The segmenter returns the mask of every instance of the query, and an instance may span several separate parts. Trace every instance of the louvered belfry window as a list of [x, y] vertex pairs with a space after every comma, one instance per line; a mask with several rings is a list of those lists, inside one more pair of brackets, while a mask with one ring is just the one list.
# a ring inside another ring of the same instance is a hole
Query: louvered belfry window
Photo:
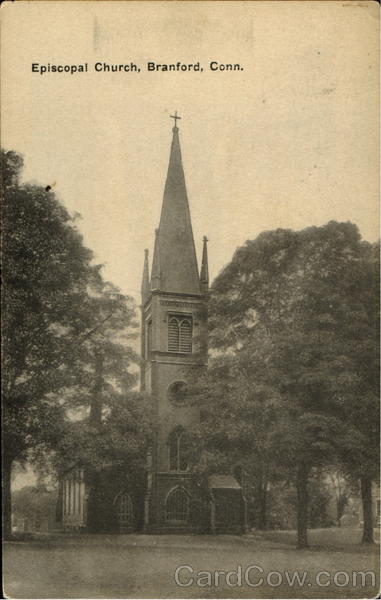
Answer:
[[179, 351], [179, 325], [177, 317], [170, 317], [168, 325], [168, 350], [173, 352]]
[[180, 352], [192, 352], [192, 323], [191, 319], [187, 318], [182, 321], [180, 325], [180, 340], [179, 344], [180, 348]]
[[192, 317], [188, 316], [177, 316], [171, 315], [168, 320], [168, 351], [173, 352], [189, 353], [192, 352]]

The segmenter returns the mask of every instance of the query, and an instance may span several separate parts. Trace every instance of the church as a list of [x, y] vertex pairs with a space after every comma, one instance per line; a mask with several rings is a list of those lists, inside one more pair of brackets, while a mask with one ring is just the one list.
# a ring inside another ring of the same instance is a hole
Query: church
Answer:
[[194, 476], [190, 463], [191, 445], [188, 429], [200, 420], [199, 410], [187, 400], [187, 384], [193, 384], [207, 368], [208, 353], [207, 340], [208, 289], [209, 284], [207, 238], [203, 238], [202, 259], [200, 271], [198, 266], [181, 154], [177, 113], [175, 113], [170, 154], [159, 225], [156, 230], [151, 270], [147, 249], [145, 251], [141, 293], [141, 390], [154, 398], [154, 421], [156, 425], [147, 456], [145, 479], [141, 486], [129, 487], [122, 475], [112, 470], [103, 476], [97, 495], [103, 506], [89, 506], [89, 487], [84, 469], [77, 467], [68, 471], [62, 481], [62, 520], [64, 529], [83, 529], [93, 531], [164, 533], [198, 532], [203, 533], [244, 533], [246, 526], [246, 504], [240, 481], [232, 476], [216, 474], [204, 479]]

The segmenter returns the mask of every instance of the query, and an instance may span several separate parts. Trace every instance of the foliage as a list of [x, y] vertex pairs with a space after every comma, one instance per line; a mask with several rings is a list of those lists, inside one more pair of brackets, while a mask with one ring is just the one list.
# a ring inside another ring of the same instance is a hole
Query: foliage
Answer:
[[99, 280], [99, 270], [90, 266], [91, 253], [83, 247], [81, 237], [71, 225], [69, 215], [53, 195], [36, 186], [18, 186], [15, 173], [10, 175], [15, 160], [9, 161], [9, 154], [14, 160], [14, 153], [3, 153], [6, 180], [3, 208], [3, 363], [3, 397], [4, 447], [10, 459], [24, 460], [28, 450], [53, 441], [55, 426], [63, 417], [62, 406], [47, 395], [61, 390], [71, 376], [70, 371], [64, 361], [68, 359], [66, 330], [71, 321], [80, 320], [81, 313], [78, 309], [87, 292], [87, 286], [90, 282]]
[[54, 523], [55, 507], [57, 499], [57, 493], [42, 486], [25, 486], [19, 490], [16, 490], [13, 494], [13, 513], [16, 518], [26, 518], [28, 521], [28, 528], [37, 528], [45, 521], [50, 518]]
[[[268, 525], [269, 529], [295, 529], [296, 524], [297, 497], [295, 488], [290, 481], [281, 481], [281, 480], [271, 485], [268, 494]], [[309, 482], [308, 525], [309, 528], [322, 528], [329, 527], [336, 524], [334, 517], [331, 513], [330, 506], [333, 498], [332, 491], [324, 480], [321, 473], [315, 470], [311, 474]]]
[[345, 512], [345, 510], [349, 503], [351, 496], [358, 496], [358, 480], [355, 478], [356, 474], [352, 472], [350, 477], [346, 476], [338, 467], [328, 470], [327, 475], [327, 479], [333, 494], [336, 508], [336, 523], [339, 527], [341, 524], [341, 519]]
[[237, 250], [232, 260], [219, 275], [212, 288], [210, 306], [210, 345], [213, 358], [210, 371], [196, 396], [204, 417], [202, 429], [207, 437], [206, 449], [213, 447], [214, 455], [229, 455], [231, 464], [241, 454], [272, 469], [283, 469], [285, 478], [293, 477], [297, 487], [301, 546], [306, 544], [308, 482], [313, 469], [344, 460], [344, 456], [350, 457], [354, 468], [373, 473], [378, 461], [378, 446], [374, 443], [378, 434], [376, 394], [377, 384], [376, 308], [378, 304], [375, 248], [362, 240], [354, 224], [331, 222], [322, 227], [312, 227], [299, 232], [280, 230], [264, 233]]
[[57, 445], [53, 460], [56, 472], [60, 473], [78, 464], [99, 471], [108, 466], [127, 468], [131, 472], [141, 470], [145, 464], [146, 446], [151, 430], [150, 416], [152, 413], [150, 397], [134, 392], [124, 394], [114, 391], [113, 395], [109, 394], [108, 401], [100, 424], [95, 424], [87, 419], [76, 421], [67, 421], [62, 431], [62, 435]]
[[[2, 151], [4, 201], [2, 210], [3, 222], [3, 358], [3, 461], [8, 491], [10, 484], [10, 471], [13, 463], [29, 460], [43, 465], [47, 452], [56, 450], [59, 439], [74, 439], [76, 428], [69, 434], [72, 417], [87, 418], [91, 404], [101, 388], [102, 400], [111, 414], [106, 418], [110, 442], [115, 436], [116, 419], [112, 420], [110, 415], [125, 410], [124, 423], [134, 410], [134, 401], [123, 409], [125, 395], [137, 379], [131, 367], [138, 359], [129, 345], [130, 341], [136, 334], [135, 308], [132, 299], [123, 295], [109, 282], [102, 280], [101, 265], [93, 264], [93, 253], [84, 246], [82, 238], [68, 212], [53, 193], [35, 185], [20, 184], [19, 177], [23, 159], [16, 153]], [[9, 527], [10, 500], [8, 492], [6, 501], [7, 522]], [[98, 357], [102, 357], [102, 374], [97, 371]]]

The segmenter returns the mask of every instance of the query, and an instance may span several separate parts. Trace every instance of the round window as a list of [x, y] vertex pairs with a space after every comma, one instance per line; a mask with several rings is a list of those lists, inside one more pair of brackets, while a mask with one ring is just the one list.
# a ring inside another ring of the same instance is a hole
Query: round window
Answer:
[[179, 381], [172, 384], [171, 385], [168, 390], [168, 396], [170, 401], [174, 404], [180, 406], [186, 404], [186, 383], [182, 381]]

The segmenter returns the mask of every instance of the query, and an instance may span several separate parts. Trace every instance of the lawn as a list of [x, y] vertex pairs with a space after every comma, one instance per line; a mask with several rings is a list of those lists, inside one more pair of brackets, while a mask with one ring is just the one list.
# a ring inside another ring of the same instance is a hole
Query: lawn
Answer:
[[[361, 533], [358, 529], [331, 529], [310, 531], [311, 549], [299, 552], [294, 548], [295, 535], [290, 532], [268, 532], [264, 534], [255, 533], [245, 536], [209, 536], [171, 535], [165, 536], [131, 535], [78, 535], [60, 534], [40, 537], [24, 542], [9, 542], [4, 545], [4, 580], [6, 597], [17, 598], [288, 598], [373, 598], [378, 592], [378, 547], [364, 547], [359, 544]], [[372, 575], [368, 574], [363, 582], [359, 573], [373, 571], [377, 578], [376, 585], [372, 585]], [[300, 583], [288, 584], [297, 569]], [[179, 585], [174, 581], [177, 567], [182, 567], [179, 571]]]

